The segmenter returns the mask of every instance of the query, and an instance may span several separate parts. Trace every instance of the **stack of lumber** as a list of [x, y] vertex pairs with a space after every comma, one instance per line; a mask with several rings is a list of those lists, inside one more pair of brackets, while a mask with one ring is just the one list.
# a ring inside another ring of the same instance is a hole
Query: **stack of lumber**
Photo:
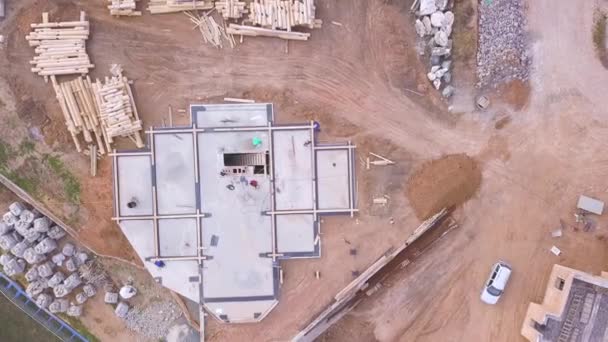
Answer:
[[53, 75], [87, 74], [89, 69], [94, 67], [89, 58], [86, 52], [85, 46], [89, 35], [89, 22], [85, 19], [86, 15], [82, 11], [80, 15], [80, 21], [64, 22], [49, 22], [48, 17], [48, 13], [42, 13], [43, 22], [30, 25], [35, 30], [26, 36], [30, 46], [34, 46], [36, 55], [30, 63], [33, 64], [31, 71], [45, 77]]
[[110, 10], [110, 14], [114, 16], [141, 16], [141, 12], [136, 10], [136, 0], [107, 0], [111, 3], [108, 7]]
[[214, 7], [213, 1], [209, 0], [208, 1], [192, 0], [150, 0], [148, 4], [148, 9], [151, 14], [156, 14], [171, 13], [183, 11], [200, 10], [206, 10], [213, 9]]
[[88, 144], [94, 143], [93, 136], [98, 147], [98, 151], [102, 154], [105, 153], [103, 138], [105, 137], [101, 129], [98, 114], [98, 104], [93, 89], [93, 85], [89, 77], [83, 78], [79, 77], [71, 81], [59, 83], [56, 81], [55, 76], [51, 76], [52, 83], [59, 103], [64, 116], [66, 125], [71, 135], [78, 152], [82, 152], [78, 134], [82, 134], [84, 141]]
[[142, 122], [139, 117], [128, 79], [119, 70], [116, 75], [110, 78], [106, 77], [103, 83], [98, 80], [92, 85], [99, 111], [99, 118], [108, 149], [113, 142], [113, 138], [118, 137], [128, 137], [140, 148], [144, 147], [140, 134], [142, 127]]
[[220, 1], [215, 1], [215, 9], [221, 14], [224, 19], [237, 19], [241, 18], [243, 14], [247, 13], [247, 10], [245, 9], [246, 3], [242, 1], [234, 0], [224, 0]]
[[228, 28], [226, 29], [226, 33], [230, 35], [253, 36], [258, 36], [275, 37], [288, 40], [301, 40], [305, 41], [310, 37], [310, 33], [305, 33], [293, 31], [286, 31], [273, 29], [269, 29], [258, 27], [233, 24], [230, 24]]
[[250, 22], [254, 25], [266, 28], [277, 29], [291, 31], [292, 27], [299, 26], [305, 26], [311, 28], [317, 28], [321, 26], [322, 21], [315, 18], [315, 12], [316, 8], [314, 4], [314, 0], [254, 0], [250, 5], [250, 15], [246, 21]]
[[195, 13], [185, 12], [185, 13], [200, 31], [202, 36], [205, 43], [210, 44], [218, 48], [223, 48], [223, 40], [227, 39], [233, 49], [236, 44], [232, 35], [227, 34], [224, 26], [220, 26], [213, 17], [203, 13], [202, 17]]

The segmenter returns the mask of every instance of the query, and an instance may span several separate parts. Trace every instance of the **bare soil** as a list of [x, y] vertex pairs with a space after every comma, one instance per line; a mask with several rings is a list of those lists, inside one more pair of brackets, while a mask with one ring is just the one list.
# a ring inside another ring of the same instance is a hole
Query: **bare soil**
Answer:
[[407, 195], [411, 205], [419, 218], [423, 220], [433, 215], [443, 208], [449, 208], [456, 207], [462, 204], [475, 194], [480, 185], [482, 176], [480, 167], [474, 159], [464, 154], [459, 154], [455, 155], [448, 155], [439, 159], [433, 160], [425, 163], [416, 170], [408, 180]]

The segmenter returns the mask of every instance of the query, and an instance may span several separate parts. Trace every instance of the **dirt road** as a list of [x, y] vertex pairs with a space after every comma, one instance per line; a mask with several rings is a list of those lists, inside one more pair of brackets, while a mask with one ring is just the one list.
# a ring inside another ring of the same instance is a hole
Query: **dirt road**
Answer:
[[[595, 273], [606, 270], [608, 218], [600, 217], [597, 231], [585, 232], [568, 229], [560, 239], [551, 239], [550, 232], [559, 226], [560, 218], [574, 225], [572, 215], [578, 195], [582, 193], [608, 200], [606, 144], [604, 138], [608, 132], [606, 123], [608, 99], [605, 95], [608, 74], [595, 55], [591, 35], [594, 1], [541, 1], [529, 1], [529, 16], [535, 64], [532, 80], [531, 103], [525, 111], [511, 114], [511, 123], [491, 136], [488, 144], [478, 156], [483, 164], [483, 180], [480, 193], [460, 210], [461, 230], [436, 246], [408, 270], [396, 276], [389, 289], [358, 308], [328, 335], [328, 340], [345, 341], [350, 339], [349, 327], [362, 327], [356, 331], [373, 331], [366, 336], [368, 340], [395, 341], [518, 341], [523, 339], [519, 333], [528, 302], [541, 300], [552, 263], [559, 263]], [[493, 263], [500, 259], [510, 262], [515, 271], [505, 294], [497, 306], [488, 306], [480, 302], [479, 293]], [[560, 258], [550, 254], [548, 250], [554, 244], [564, 251]]]

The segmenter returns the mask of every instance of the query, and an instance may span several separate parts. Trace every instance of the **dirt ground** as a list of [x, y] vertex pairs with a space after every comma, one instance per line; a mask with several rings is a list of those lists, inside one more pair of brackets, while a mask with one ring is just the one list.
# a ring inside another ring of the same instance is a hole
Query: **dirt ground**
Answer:
[[[318, 15], [325, 23], [308, 42], [287, 43], [273, 39], [249, 38], [236, 49], [217, 50], [201, 45], [201, 39], [181, 14], [120, 19], [110, 18], [104, 1], [64, 0], [22, 0], [9, 6], [8, 17], [0, 27], [7, 40], [0, 59], [0, 91], [3, 140], [17, 147], [24, 138], [35, 140], [35, 154], [16, 157], [8, 163], [27, 176], [32, 163], [49, 153], [56, 153], [80, 182], [80, 200], [76, 204], [66, 201], [57, 180], [43, 170], [35, 175], [47, 175], [36, 187], [39, 197], [58, 213], [63, 213], [81, 232], [81, 238], [98, 252], [133, 259], [133, 252], [111, 220], [110, 160], [102, 160], [98, 178], [88, 178], [88, 158], [74, 154], [50, 86], [29, 71], [28, 61], [33, 54], [23, 38], [30, 23], [39, 20], [41, 11], [50, 10], [52, 19], [71, 19], [83, 8], [92, 19], [92, 35], [87, 48], [95, 66], [92, 77], [106, 76], [109, 63], [120, 63], [134, 83], [135, 97], [146, 126], [162, 125], [170, 104], [174, 109], [187, 108], [187, 104], [241, 96], [274, 103], [280, 123], [314, 119], [321, 123], [323, 138], [350, 140], [357, 144], [360, 158], [373, 151], [396, 161], [397, 165], [367, 171], [358, 164], [358, 196], [361, 212], [357, 218], [331, 217], [323, 218], [323, 258], [316, 260], [293, 260], [283, 263], [285, 278], [279, 305], [258, 325], [222, 325], [212, 320], [208, 321], [208, 341], [276, 341], [289, 339], [326, 305], [345, 284], [389, 248], [403, 241], [419, 222], [405, 194], [407, 177], [421, 164], [447, 154], [464, 153], [478, 160], [482, 178], [480, 190], [456, 212], [461, 228], [433, 247], [418, 261], [396, 276], [398, 280], [363, 304], [338, 325], [333, 340], [432, 341], [520, 341], [519, 328], [529, 301], [540, 301], [551, 266], [555, 262], [593, 272], [603, 271], [608, 256], [606, 218], [598, 218], [599, 226], [594, 232], [568, 231], [557, 241], [549, 236], [561, 218], [570, 223], [577, 196], [582, 192], [608, 201], [605, 174], [608, 168], [603, 137], [608, 133], [605, 88], [608, 76], [596, 56], [590, 34], [595, 0], [576, 2], [537, 0], [529, 2], [530, 27], [535, 65], [528, 96], [523, 87], [509, 90], [516, 95], [485, 112], [466, 111], [475, 93], [466, 72], [453, 74], [463, 96], [451, 114], [425, 79], [424, 64], [416, 57], [410, 1], [317, 1]], [[483, 306], [478, 299], [481, 284], [497, 258], [511, 262], [515, 271], [503, 300], [495, 307]], [[475, 7], [462, 10], [467, 19], [463, 27], [475, 30]], [[372, 207], [371, 198], [387, 194], [390, 199], [387, 207]], [[471, 46], [466, 44], [460, 70], [468, 71]], [[559, 258], [548, 253], [553, 244], [564, 250]], [[188, 122], [186, 116], [176, 117], [176, 125]], [[468, 34], [458, 39], [475, 44]], [[357, 247], [358, 255], [350, 256], [349, 249]], [[313, 275], [318, 269], [323, 276], [318, 281]]]

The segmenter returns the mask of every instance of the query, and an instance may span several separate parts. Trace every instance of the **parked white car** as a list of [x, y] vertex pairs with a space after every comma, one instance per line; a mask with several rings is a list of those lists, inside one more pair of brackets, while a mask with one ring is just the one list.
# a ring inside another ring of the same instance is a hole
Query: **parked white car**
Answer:
[[486, 303], [491, 305], [496, 304], [504, 291], [512, 271], [511, 266], [506, 263], [502, 261], [498, 261], [493, 267], [489, 278], [485, 284], [480, 297], [482, 301]]

